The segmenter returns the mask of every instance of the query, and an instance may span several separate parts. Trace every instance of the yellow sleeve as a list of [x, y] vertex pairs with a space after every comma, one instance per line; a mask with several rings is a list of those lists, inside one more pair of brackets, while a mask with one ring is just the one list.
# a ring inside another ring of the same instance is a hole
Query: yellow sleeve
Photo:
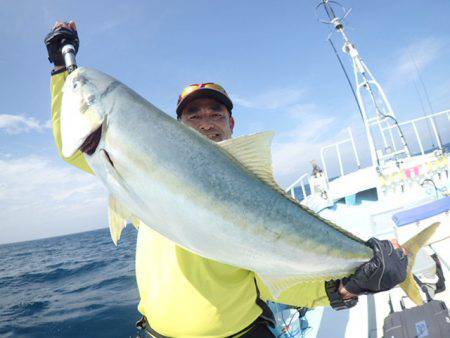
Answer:
[[67, 71], [60, 73], [52, 75], [51, 80], [52, 108], [52, 120], [53, 132], [55, 140], [58, 150], [60, 156], [67, 162], [91, 174], [95, 174], [94, 173], [86, 161], [82, 153], [83, 152], [78, 151], [70, 157], [64, 157], [61, 152], [62, 144], [60, 126], [60, 116], [62, 101], [62, 90], [65, 80], [68, 75]]
[[261, 298], [266, 301], [267, 300], [299, 307], [303, 307], [312, 308], [320, 306], [330, 306], [329, 300], [325, 290], [325, 286], [323, 281], [317, 282], [307, 282], [298, 284], [286, 290], [276, 299], [271, 294], [267, 287], [255, 273], [255, 275]]

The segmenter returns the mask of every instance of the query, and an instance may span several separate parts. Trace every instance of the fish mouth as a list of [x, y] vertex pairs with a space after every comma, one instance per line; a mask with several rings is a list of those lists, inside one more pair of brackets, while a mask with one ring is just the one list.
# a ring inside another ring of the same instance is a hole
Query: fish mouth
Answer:
[[[103, 126], [101, 126], [98, 128], [88, 136], [79, 149], [82, 152], [90, 156], [92, 156], [96, 151], [100, 142], [102, 134]], [[114, 164], [109, 154], [105, 149], [101, 149], [104, 153], [106, 158], [112, 167], [114, 167]]]
[[82, 144], [79, 149], [81, 152], [85, 153], [90, 156], [95, 152], [100, 142], [102, 134], [102, 129], [102, 125], [99, 127], [89, 135], [88, 136]]

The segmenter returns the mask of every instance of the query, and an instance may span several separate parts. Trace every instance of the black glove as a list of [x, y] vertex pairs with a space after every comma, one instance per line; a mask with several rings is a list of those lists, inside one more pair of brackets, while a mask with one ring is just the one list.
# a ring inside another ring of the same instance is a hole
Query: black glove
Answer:
[[367, 293], [375, 293], [388, 290], [405, 280], [407, 276], [407, 269], [408, 259], [401, 248], [395, 249], [390, 241], [386, 240], [379, 240], [375, 238], [371, 238], [365, 243], [374, 250], [374, 257], [368, 262], [359, 267], [351, 277], [342, 279], [342, 283], [346, 290], [357, 295]]
[[67, 44], [72, 44], [75, 49], [75, 55], [78, 51], [79, 45], [79, 40], [78, 35], [76, 30], [74, 30], [62, 27], [57, 27], [59, 28], [54, 29], [45, 37], [44, 41], [48, 51], [48, 60], [56, 66], [65, 66], [64, 58], [62, 54], [62, 47]]

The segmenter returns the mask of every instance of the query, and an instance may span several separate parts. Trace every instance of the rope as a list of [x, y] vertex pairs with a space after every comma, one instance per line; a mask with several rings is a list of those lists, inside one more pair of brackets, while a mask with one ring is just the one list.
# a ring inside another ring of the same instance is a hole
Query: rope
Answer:
[[357, 98], [357, 96], [352, 83], [345, 68], [339, 55], [331, 39], [329, 37], [328, 41], [332, 47], [333, 50], [337, 58], [342, 69], [347, 80], [349, 86], [351, 90], [356, 103], [362, 120], [364, 124], [364, 119], [361, 107]]

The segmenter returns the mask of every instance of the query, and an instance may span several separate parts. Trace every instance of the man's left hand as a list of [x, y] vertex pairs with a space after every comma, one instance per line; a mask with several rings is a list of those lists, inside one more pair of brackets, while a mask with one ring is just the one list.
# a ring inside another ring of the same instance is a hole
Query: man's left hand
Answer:
[[391, 289], [398, 284], [406, 280], [407, 272], [408, 259], [406, 250], [400, 247], [397, 241], [379, 240], [375, 238], [368, 239], [367, 245], [373, 249], [374, 253], [374, 257], [369, 261], [358, 268], [352, 276], [343, 279], [339, 291], [343, 299], [354, 297], [361, 294], [374, 293]]
[[75, 55], [78, 51], [79, 45], [79, 40], [76, 25], [74, 21], [66, 22], [57, 21], [52, 29], [48, 35], [46, 36], [44, 41], [47, 48], [49, 61], [54, 64], [56, 68], [64, 68], [65, 66], [64, 56], [62, 54], [62, 49], [64, 45], [69, 43], [73, 45], [75, 49]]

